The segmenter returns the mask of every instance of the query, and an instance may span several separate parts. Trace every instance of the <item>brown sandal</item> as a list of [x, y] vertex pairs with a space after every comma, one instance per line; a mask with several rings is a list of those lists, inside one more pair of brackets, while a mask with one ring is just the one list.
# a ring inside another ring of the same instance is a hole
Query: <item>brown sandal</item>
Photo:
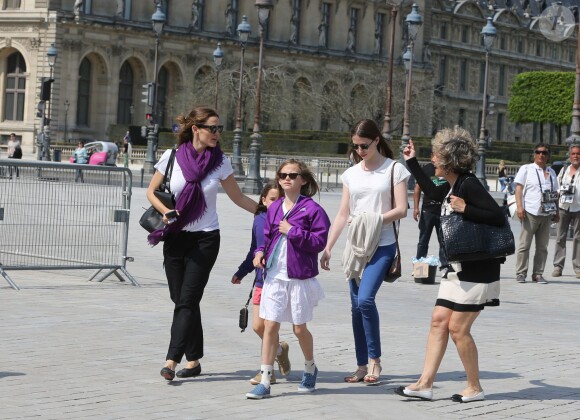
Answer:
[[348, 383], [357, 383], [363, 381], [367, 372], [367, 368], [365, 367], [358, 367], [356, 371], [351, 374], [351, 375], [344, 377], [344, 381]]
[[380, 374], [382, 370], [380, 363], [373, 363], [371, 362], [369, 366], [369, 373], [367, 373], [364, 377], [364, 382], [369, 385], [376, 385], [380, 383]]

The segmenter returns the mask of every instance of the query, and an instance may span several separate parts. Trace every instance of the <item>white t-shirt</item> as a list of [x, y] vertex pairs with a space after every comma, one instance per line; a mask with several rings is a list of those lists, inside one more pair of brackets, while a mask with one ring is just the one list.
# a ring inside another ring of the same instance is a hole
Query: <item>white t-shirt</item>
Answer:
[[[216, 204], [218, 191], [220, 182], [224, 180], [234, 173], [230, 160], [224, 154], [222, 164], [208, 175], [201, 183], [207, 207], [205, 212], [200, 219], [185, 226], [183, 230], [192, 232], [199, 231], [211, 231], [219, 229], [219, 224]], [[176, 201], [186, 184], [186, 182], [176, 156], [174, 161], [173, 170], [171, 175], [170, 186], [171, 192], [175, 195]], [[162, 156], [155, 166], [158, 171], [163, 174], [166, 169], [171, 152], [169, 148]]]
[[[376, 171], [366, 171], [362, 169], [362, 161], [346, 170], [341, 177], [343, 184], [348, 187], [350, 194], [350, 213], [352, 217], [365, 212], [376, 213], [384, 213], [392, 209], [391, 198], [391, 166], [395, 161], [389, 158], [384, 162]], [[378, 246], [383, 246], [395, 243], [395, 238], [393, 228], [393, 223], [383, 224], [381, 235]], [[404, 182], [410, 177], [409, 171], [401, 164], [397, 162], [394, 172], [394, 185]]]
[[554, 171], [548, 167], [546, 169], [550, 176], [546, 179], [544, 176], [544, 170], [535, 163], [521, 166], [513, 182], [524, 186], [523, 199], [525, 211], [530, 213], [536, 216], [541, 215], [545, 215], [541, 210], [542, 191], [558, 191], [559, 187], [557, 177]]
[[572, 167], [572, 165], [568, 165], [565, 169], [562, 169], [558, 177], [559, 185], [563, 186], [568, 185], [574, 185], [574, 192], [572, 195], [566, 194], [561, 194], [559, 201], [559, 207], [570, 212], [580, 212], [580, 172], [577, 171], [574, 176], [570, 176], [570, 170]]

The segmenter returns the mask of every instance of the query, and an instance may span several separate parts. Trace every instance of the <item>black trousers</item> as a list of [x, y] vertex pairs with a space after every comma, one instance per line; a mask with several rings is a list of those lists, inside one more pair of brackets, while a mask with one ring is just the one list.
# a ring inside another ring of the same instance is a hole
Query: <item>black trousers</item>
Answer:
[[429, 243], [432, 232], [435, 228], [439, 244], [439, 257], [441, 266], [447, 266], [448, 264], [447, 258], [445, 252], [440, 224], [440, 216], [438, 213], [434, 213], [422, 210], [421, 212], [418, 226], [420, 231], [419, 239], [417, 247], [417, 253], [416, 258], [426, 257], [428, 252]]
[[210, 274], [218, 255], [220, 243], [220, 234], [219, 230], [208, 232], [180, 232], [167, 238], [164, 243], [163, 251], [164, 255], [164, 265], [171, 298], [175, 305], [171, 330], [171, 338], [166, 359], [180, 362], [184, 354], [189, 361], [197, 360], [203, 357], [203, 332], [200, 308], [200, 303]]

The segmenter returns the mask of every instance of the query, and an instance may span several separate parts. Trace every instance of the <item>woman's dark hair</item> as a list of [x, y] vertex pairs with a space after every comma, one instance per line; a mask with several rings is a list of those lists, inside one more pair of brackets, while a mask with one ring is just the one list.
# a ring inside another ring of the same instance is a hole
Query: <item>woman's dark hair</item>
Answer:
[[[377, 149], [382, 156], [393, 159], [393, 153], [390, 147], [384, 138], [377, 125], [373, 120], [367, 119], [362, 119], [354, 125], [351, 131], [351, 138], [356, 135], [370, 140], [374, 140], [378, 138], [377, 145]], [[358, 153], [358, 149], [350, 148], [349, 157], [355, 163], [359, 163], [362, 159]]]
[[298, 165], [301, 176], [307, 183], [301, 186], [300, 194], [305, 196], [312, 197], [319, 191], [319, 187], [313, 174], [305, 163], [299, 160], [290, 158], [283, 162], [279, 167], [277, 171], [275, 180], [281, 197], [284, 195], [284, 191], [279, 184], [280, 179], [279, 175], [281, 171], [286, 165], [293, 164]]
[[261, 192], [256, 210], [254, 213], [256, 215], [267, 211], [267, 207], [263, 204], [262, 200], [267, 197], [267, 196], [272, 189], [278, 189], [278, 184], [274, 181], [272, 180], [265, 184]]
[[180, 131], [176, 134], [177, 138], [177, 145], [179, 146], [184, 143], [193, 142], [193, 137], [192, 126], [200, 124], [205, 124], [210, 117], [220, 117], [214, 109], [206, 107], [196, 107], [186, 116], [180, 115], [175, 119], [180, 125]]

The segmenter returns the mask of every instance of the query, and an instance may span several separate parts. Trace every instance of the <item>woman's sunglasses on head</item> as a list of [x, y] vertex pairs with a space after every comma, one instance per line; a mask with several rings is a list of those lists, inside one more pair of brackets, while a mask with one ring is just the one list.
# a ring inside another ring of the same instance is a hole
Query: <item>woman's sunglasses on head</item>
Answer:
[[280, 172], [278, 175], [280, 179], [284, 180], [288, 177], [292, 180], [298, 179], [297, 178], [298, 176], [302, 174], [298, 173], [288, 173]]
[[199, 128], [204, 128], [209, 130], [212, 134], [216, 134], [216, 132], [222, 133], [224, 128], [224, 126], [222, 125], [211, 125], [197, 124], [195, 125]]

